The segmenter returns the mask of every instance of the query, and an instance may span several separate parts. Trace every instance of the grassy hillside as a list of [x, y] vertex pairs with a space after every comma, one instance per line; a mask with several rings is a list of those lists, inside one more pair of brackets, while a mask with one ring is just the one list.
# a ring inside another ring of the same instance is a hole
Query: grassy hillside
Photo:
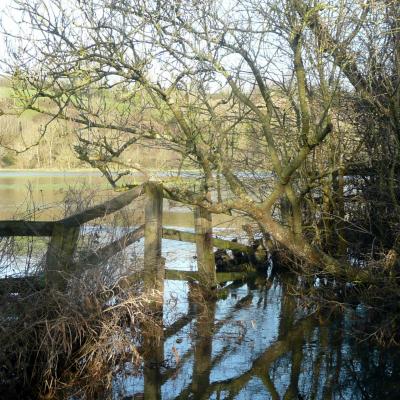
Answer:
[[[66, 121], [56, 121], [47, 127], [46, 134], [38, 141], [44, 126], [48, 121], [48, 117], [33, 111], [28, 110], [19, 115], [0, 115], [0, 168], [27, 169], [39, 168], [44, 169], [73, 169], [90, 168], [90, 166], [78, 159], [74, 151], [74, 145], [78, 142], [75, 133], [76, 126]], [[164, 169], [177, 166], [176, 155], [167, 150], [150, 148], [140, 145], [131, 145], [125, 157], [150, 169]], [[8, 81], [3, 78], [0, 82], [0, 109], [7, 113], [15, 109], [18, 101]], [[118, 107], [125, 107], [121, 102]]]

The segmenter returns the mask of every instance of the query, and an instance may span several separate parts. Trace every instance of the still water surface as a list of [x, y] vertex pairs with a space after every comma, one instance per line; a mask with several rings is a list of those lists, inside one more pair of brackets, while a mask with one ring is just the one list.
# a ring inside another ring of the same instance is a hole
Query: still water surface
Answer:
[[[365, 323], [362, 306], [356, 306], [339, 315], [321, 315], [299, 306], [294, 297], [290, 296], [290, 278], [273, 275], [270, 266], [265, 275], [246, 282], [229, 282], [225, 284], [224, 297], [201, 306], [193, 300], [195, 287], [188, 282], [167, 280], [165, 284], [163, 321], [164, 325], [164, 337], [157, 347], [158, 354], [151, 354], [141, 373], [134, 372], [130, 363], [124, 364], [116, 375], [111, 392], [104, 393], [104, 398], [121, 399], [274, 399], [400, 399], [400, 357], [398, 349], [383, 349], [355, 339], [354, 329]], [[35, 204], [36, 219], [52, 219], [63, 215], [63, 208], [59, 205], [69, 186], [95, 188], [99, 198], [107, 194], [107, 181], [96, 173], [72, 173], [0, 172], [0, 219], [11, 219], [18, 212], [23, 214], [32, 209], [32, 198]], [[187, 270], [196, 268], [194, 245], [163, 240], [163, 255], [167, 261], [167, 267]], [[183, 207], [174, 207], [165, 202], [164, 225], [193, 229], [192, 211]], [[231, 236], [242, 222], [220, 217], [213, 222], [224, 234]]]
[[[298, 307], [293, 297], [289, 296], [287, 282], [278, 278], [263, 279], [259, 277], [251, 282], [230, 284], [226, 299], [208, 303], [206, 310], [188, 301], [191, 288], [186, 284], [169, 281], [167, 293], [179, 293], [182, 299], [180, 305], [182, 313], [188, 312], [194, 319], [174, 335], [168, 332], [160, 349], [164, 362], [160, 365], [149, 366], [155, 370], [145, 371], [145, 376], [129, 376], [129, 366], [116, 378], [112, 398], [117, 399], [138, 399], [149, 393], [143, 398], [184, 399], [347, 399], [399, 399], [399, 377], [400, 370], [398, 352], [380, 349], [357, 341], [351, 333], [359, 309], [348, 310], [344, 315], [317, 315]], [[164, 308], [166, 315], [169, 307], [167, 301]]]

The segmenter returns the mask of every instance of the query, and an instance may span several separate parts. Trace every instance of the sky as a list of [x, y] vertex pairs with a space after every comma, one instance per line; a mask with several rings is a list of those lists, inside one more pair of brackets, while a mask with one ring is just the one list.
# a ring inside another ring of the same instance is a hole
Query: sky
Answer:
[[5, 29], [11, 31], [15, 29], [15, 23], [9, 18], [7, 16], [11, 2], [11, 0], [0, 0], [0, 19], [3, 25], [0, 29], [0, 73], [4, 73], [4, 66], [1, 61], [5, 59], [6, 53], [5, 36], [3, 30]]

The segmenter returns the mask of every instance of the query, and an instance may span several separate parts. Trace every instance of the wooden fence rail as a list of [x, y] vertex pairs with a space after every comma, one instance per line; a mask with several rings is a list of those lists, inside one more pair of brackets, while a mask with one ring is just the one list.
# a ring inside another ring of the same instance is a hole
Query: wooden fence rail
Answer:
[[68, 227], [79, 226], [92, 220], [106, 216], [115, 212], [130, 204], [133, 200], [141, 196], [144, 192], [146, 185], [142, 184], [142, 185], [135, 187], [135, 188], [123, 193], [116, 197], [99, 205], [90, 208], [66, 218], [59, 221], [58, 222]]
[[[144, 237], [144, 276], [145, 287], [162, 290], [162, 281], [167, 277], [178, 279], [202, 279], [207, 285], [214, 286], [224, 277], [216, 276], [213, 248], [229, 249], [250, 254], [254, 253], [253, 248], [239, 243], [212, 237], [212, 214], [200, 207], [195, 207], [195, 233], [166, 228], [162, 227], [163, 201], [163, 185], [153, 182], [148, 182], [119, 195], [112, 199], [65, 218], [55, 221], [32, 221], [16, 220], [0, 221], [0, 237], [23, 236], [47, 236], [51, 237], [46, 256], [45, 281], [49, 284], [62, 288], [66, 281], [65, 279], [80, 268], [97, 266], [128, 246]], [[145, 208], [145, 224], [135, 228], [118, 239], [91, 253], [81, 260], [73, 261], [81, 226], [90, 221], [113, 213], [128, 205], [135, 199], [142, 195], [146, 195]], [[187, 242], [196, 243], [198, 266], [198, 272], [176, 271], [165, 271], [163, 260], [161, 256], [162, 244], [162, 238]], [[233, 278], [234, 274], [225, 276]], [[237, 276], [243, 277], [243, 272]]]
[[[213, 237], [212, 238], [212, 246], [220, 249], [227, 250], [235, 250], [243, 252], [250, 255], [254, 253], [254, 249], [251, 247], [240, 243]], [[196, 243], [196, 238], [200, 235], [197, 233], [187, 232], [174, 229], [167, 228], [163, 228], [163, 238], [171, 240], [186, 242]]]
[[55, 222], [53, 221], [35, 221], [13, 220], [7, 221], [0, 221], [0, 237], [26, 236], [51, 236]]

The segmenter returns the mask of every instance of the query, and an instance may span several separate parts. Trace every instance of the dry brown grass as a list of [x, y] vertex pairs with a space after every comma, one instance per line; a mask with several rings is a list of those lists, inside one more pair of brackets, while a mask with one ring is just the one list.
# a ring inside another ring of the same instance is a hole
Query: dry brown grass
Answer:
[[73, 286], [65, 294], [48, 288], [21, 296], [4, 295], [2, 301], [0, 351], [3, 362], [0, 378], [3, 388], [11, 393], [24, 392], [33, 397], [45, 398], [50, 396], [64, 398], [71, 394], [82, 395], [86, 398], [95, 398], [98, 390], [104, 390], [111, 385], [113, 373], [121, 361], [128, 361], [139, 367], [141, 359], [138, 348], [141, 341], [140, 327], [144, 320], [148, 326], [153, 319], [148, 306], [149, 300], [142, 292], [138, 284], [123, 289], [117, 284], [112, 288], [105, 288], [99, 279], [94, 290], [92, 281], [88, 287], [84, 281], [78, 282], [74, 279]]
[[[72, 396], [88, 399], [104, 398], [104, 394], [110, 389], [113, 377], [123, 363], [128, 362], [135, 368], [139, 369], [141, 365], [140, 349], [143, 338], [140, 327], [145, 323], [147, 327], [153, 325], [155, 331], [160, 331], [160, 324], [154, 303], [156, 299], [163, 299], [160, 295], [144, 293], [140, 276], [137, 272], [140, 262], [133, 252], [121, 253], [104, 264], [87, 269], [82, 265], [78, 275], [66, 277], [66, 289], [62, 292], [50, 286], [45, 286], [42, 277], [44, 263], [39, 255], [33, 262], [31, 249], [34, 238], [22, 243], [30, 267], [23, 270], [24, 275], [12, 289], [11, 282], [0, 279], [0, 389], [4, 398], [54, 398], [63, 399]], [[107, 220], [107, 234], [99, 241], [99, 231], [102, 227], [101, 221], [82, 238], [78, 251], [78, 256], [105, 245], [107, 240], [112, 241], [125, 228], [121, 226], [121, 218], [129, 225], [136, 221], [128, 221], [122, 212], [113, 221]], [[16, 254], [16, 239], [4, 239], [0, 244], [0, 260], [3, 266], [0, 271], [3, 275], [11, 271], [12, 265], [21, 261]], [[72, 191], [65, 205], [66, 215], [91, 205], [90, 196], [82, 197]]]

